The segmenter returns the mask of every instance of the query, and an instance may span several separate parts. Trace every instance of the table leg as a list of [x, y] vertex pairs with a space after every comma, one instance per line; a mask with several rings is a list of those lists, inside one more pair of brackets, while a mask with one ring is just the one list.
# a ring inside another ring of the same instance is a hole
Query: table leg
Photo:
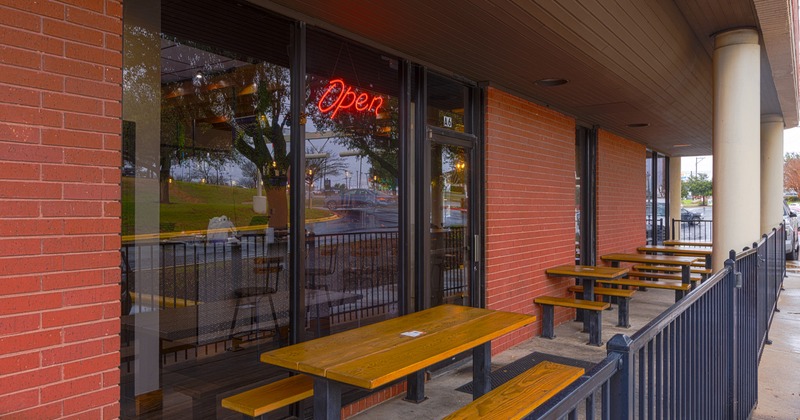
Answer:
[[[594, 290], [594, 279], [584, 278], [582, 282], [584, 290], [583, 297], [584, 300], [594, 301], [595, 297]], [[592, 329], [591, 328], [590, 314], [587, 314], [585, 311], [578, 309], [578, 311], [583, 311], [583, 331], [591, 333]]]
[[487, 393], [492, 389], [490, 373], [491, 365], [491, 342], [487, 342], [474, 348], [473, 351], [473, 400]]
[[407, 391], [405, 400], [410, 402], [419, 403], [426, 400], [425, 393], [425, 370], [423, 369], [407, 376]]
[[314, 419], [341, 419], [341, 387], [340, 383], [322, 378], [314, 377], [314, 394], [313, 398], [314, 402]]
[[682, 278], [682, 283], [685, 284], [690, 284], [694, 289], [694, 285], [692, 285], [691, 278], [690, 279], [691, 271], [691, 266], [689, 265], [684, 265], [686, 266], [682, 266], [681, 270]]

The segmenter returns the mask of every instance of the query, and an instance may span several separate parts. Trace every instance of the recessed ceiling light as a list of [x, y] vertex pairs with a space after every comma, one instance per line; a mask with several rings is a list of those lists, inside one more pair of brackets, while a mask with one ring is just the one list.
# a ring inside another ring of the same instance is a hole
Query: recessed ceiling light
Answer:
[[551, 87], [560, 86], [568, 83], [568, 80], [560, 78], [545, 78], [534, 81], [535, 84], [544, 87]]
[[638, 128], [647, 127], [651, 124], [647, 123], [630, 123], [632, 124], [627, 124], [627, 127], [634, 128]]
[[688, 147], [692, 145], [690, 144], [677, 144], [673, 145], [673, 147], [678, 148], [684, 147]]
[[196, 78], [194, 79], [202, 79], [203, 77], [203, 76], [202, 72], [198, 70], [194, 77]]

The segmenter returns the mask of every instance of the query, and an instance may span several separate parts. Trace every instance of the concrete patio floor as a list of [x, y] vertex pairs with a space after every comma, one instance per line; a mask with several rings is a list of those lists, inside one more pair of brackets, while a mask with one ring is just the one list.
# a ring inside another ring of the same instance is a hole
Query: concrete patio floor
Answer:
[[[775, 316], [770, 333], [773, 344], [766, 346], [759, 369], [759, 402], [752, 418], [758, 420], [765, 419], [800, 420], [800, 382], [797, 378], [800, 371], [800, 263], [787, 262], [788, 276], [784, 282], [784, 288], [779, 301], [780, 312]], [[408, 403], [398, 396], [351, 418], [361, 420], [376, 419], [440, 419], [471, 401], [471, 395], [455, 389], [471, 381], [471, 364], [467, 362], [441, 373], [426, 384], [427, 400], [418, 404]], [[605, 345], [598, 347], [587, 345], [588, 336], [580, 331], [580, 322], [569, 322], [555, 328], [556, 338], [552, 340], [535, 337], [491, 358], [493, 371], [535, 351], [596, 363], [602, 360], [606, 354]], [[674, 301], [674, 293], [670, 291], [650, 289], [644, 292], [637, 292], [631, 302], [630, 316], [631, 328], [616, 328], [617, 308], [603, 313], [603, 339], [604, 343], [617, 333], [632, 334], [670, 306]]]

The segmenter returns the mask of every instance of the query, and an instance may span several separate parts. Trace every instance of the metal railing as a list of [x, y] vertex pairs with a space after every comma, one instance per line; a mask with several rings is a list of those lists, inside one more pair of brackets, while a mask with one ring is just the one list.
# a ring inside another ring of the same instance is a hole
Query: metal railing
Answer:
[[617, 333], [607, 344], [608, 356], [589, 372], [528, 416], [532, 419], [565, 417], [629, 419], [660, 418], [710, 418], [747, 419], [757, 403], [757, 377], [758, 364], [763, 347], [768, 341], [768, 334], [783, 279], [785, 260], [783, 226], [765, 236], [750, 249], [737, 253], [732, 250], [723, 270], [719, 271], [632, 336]]
[[712, 236], [713, 220], [696, 220], [672, 219], [671, 232], [671, 238], [677, 238], [676, 233], [680, 233], [680, 239], [686, 241], [711, 242], [713, 238]]
[[[281, 324], [288, 323], [289, 305], [288, 293], [291, 275], [288, 269], [288, 242], [279, 240], [268, 243], [266, 235], [250, 233], [242, 236], [236, 241], [208, 242], [201, 238], [186, 238], [182, 240], [142, 242], [123, 244], [121, 248], [123, 314], [178, 308], [235, 299], [237, 289], [264, 287], [265, 278], [276, 291], [273, 310]], [[327, 302], [321, 311], [310, 311], [311, 316], [323, 314], [332, 325], [398, 314], [398, 233], [394, 231], [369, 232], [310, 235], [306, 236], [306, 287], [318, 290], [319, 299]], [[451, 228], [442, 237], [442, 258], [437, 262], [442, 279], [444, 298], [465, 293], [467, 288], [463, 259], [465, 251], [463, 228]], [[231, 330], [228, 312], [234, 311], [232, 306], [226, 311], [219, 311], [218, 319], [206, 319], [201, 329], [209, 339], [225, 339]], [[278, 261], [268, 276], [257, 269], [264, 258]]]

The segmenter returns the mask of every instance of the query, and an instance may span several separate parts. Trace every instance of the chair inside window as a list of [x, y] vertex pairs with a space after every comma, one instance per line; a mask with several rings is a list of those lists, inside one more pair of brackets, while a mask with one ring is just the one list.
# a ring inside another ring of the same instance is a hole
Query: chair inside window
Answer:
[[346, 277], [344, 288], [347, 290], [360, 291], [367, 287], [373, 287], [377, 286], [378, 280], [377, 272], [378, 260], [381, 250], [378, 243], [372, 240], [366, 240], [352, 244], [350, 250], [350, 257], [348, 265], [345, 271]]
[[331, 245], [313, 246], [308, 247], [307, 266], [305, 270], [306, 280], [306, 288], [310, 290], [316, 290], [313, 293], [317, 294], [324, 289], [325, 293], [324, 298], [319, 297], [315, 299], [306, 299], [307, 305], [306, 311], [310, 314], [313, 305], [315, 321], [315, 327], [317, 336], [321, 336], [320, 315], [320, 305], [326, 304], [329, 310], [331, 306], [330, 290], [331, 286], [328, 282], [328, 277], [336, 272], [338, 256], [338, 246], [334, 244]]
[[[267, 299], [273, 322], [273, 336], [276, 342], [280, 343], [280, 328], [273, 299], [273, 295], [277, 292], [280, 275], [283, 268], [280, 257], [256, 257], [253, 261], [255, 274], [257, 281], [255, 286], [240, 287], [234, 290], [234, 296], [236, 300], [230, 331], [230, 335], [233, 345], [229, 350], [236, 351], [242, 348], [238, 345], [245, 339], [254, 335], [258, 339], [260, 322], [259, 311], [259, 305], [265, 296]], [[239, 310], [250, 310], [250, 316], [249, 321], [250, 329], [242, 331], [237, 331], [237, 324], [242, 321], [239, 317]]]

